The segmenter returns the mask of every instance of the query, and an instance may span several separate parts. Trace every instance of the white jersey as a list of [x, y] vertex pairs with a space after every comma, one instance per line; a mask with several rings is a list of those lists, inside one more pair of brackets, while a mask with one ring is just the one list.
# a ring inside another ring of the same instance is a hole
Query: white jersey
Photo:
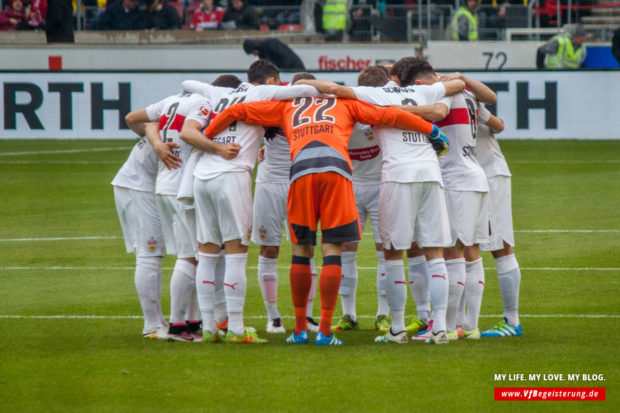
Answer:
[[348, 146], [348, 151], [353, 167], [353, 181], [355, 185], [379, 184], [381, 180], [381, 151], [372, 129], [369, 125], [355, 123]]
[[[436, 154], [426, 136], [418, 132], [398, 129], [382, 126], [374, 126], [373, 130], [381, 148], [382, 164], [382, 182], [392, 181], [397, 182], [442, 182]], [[435, 103], [445, 96], [445, 88], [443, 84], [438, 82], [433, 85], [414, 85], [406, 87], [399, 87], [395, 82], [390, 82], [383, 87], [357, 87], [353, 88], [358, 99], [377, 105], [429, 105]]]
[[291, 162], [290, 150], [290, 146], [286, 137], [280, 128], [270, 128], [265, 135], [265, 146], [264, 161], [259, 164], [256, 178], [256, 182], [267, 183], [265, 182], [280, 183], [289, 183]]
[[[259, 138], [263, 136], [264, 130], [263, 126], [252, 125], [239, 121], [233, 123], [212, 139], [220, 143], [237, 143], [242, 146], [239, 154], [233, 160], [226, 160], [215, 154], [205, 154], [198, 163], [194, 174], [196, 178], [204, 180], [214, 178], [225, 172], [240, 172], [245, 171], [252, 174], [260, 144]], [[302, 85], [298, 86], [280, 86], [270, 85], [254, 86], [245, 82], [235, 89], [215, 87], [205, 83], [193, 81], [184, 81], [182, 89], [200, 93], [213, 103], [213, 111], [216, 115], [232, 104], [242, 102], [250, 102], [277, 99], [288, 99], [299, 96], [317, 96], [318, 92], [314, 87]], [[200, 105], [196, 105], [194, 109], [187, 118], [198, 121], [204, 128], [208, 123], [212, 114], [200, 109]]]
[[176, 196], [179, 188], [185, 165], [188, 160], [193, 149], [194, 148], [180, 138], [180, 133], [185, 120], [191, 110], [198, 102], [202, 102], [204, 98], [196, 94], [177, 94], [179, 95], [170, 96], [158, 102], [148, 106], [146, 110], [147, 115], [152, 121], [159, 120], [160, 139], [165, 143], [171, 142], [175, 143], [179, 146], [173, 149], [173, 153], [181, 158], [182, 162], [180, 167], [176, 169], [168, 169], [160, 159], [158, 162], [158, 172], [156, 184], [156, 194], [161, 195]]
[[449, 114], [442, 120], [436, 123], [449, 139], [450, 145], [448, 152], [439, 158], [440, 165], [445, 188], [450, 190], [488, 192], [488, 185], [485, 174], [476, 158], [476, 136], [478, 124], [476, 97], [470, 92], [466, 90], [454, 95], [440, 100], [449, 107]]
[[476, 157], [488, 178], [496, 176], [511, 176], [509, 168], [498, 143], [493, 133], [489, 127], [485, 125], [491, 114], [484, 105], [479, 105], [479, 123], [476, 147]]
[[149, 145], [145, 138], [141, 138], [134, 146], [128, 158], [116, 175], [111, 183], [114, 186], [152, 193], [155, 191], [155, 186], [157, 171], [157, 156], [151, 145]]

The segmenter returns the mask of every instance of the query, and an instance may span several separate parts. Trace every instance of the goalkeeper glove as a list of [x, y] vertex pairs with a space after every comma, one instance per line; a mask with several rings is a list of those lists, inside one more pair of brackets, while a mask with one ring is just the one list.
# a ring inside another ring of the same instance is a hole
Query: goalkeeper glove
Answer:
[[435, 125], [433, 125], [433, 128], [430, 134], [428, 135], [433, 148], [438, 156], [444, 155], [449, 149], [449, 141], [445, 134]]

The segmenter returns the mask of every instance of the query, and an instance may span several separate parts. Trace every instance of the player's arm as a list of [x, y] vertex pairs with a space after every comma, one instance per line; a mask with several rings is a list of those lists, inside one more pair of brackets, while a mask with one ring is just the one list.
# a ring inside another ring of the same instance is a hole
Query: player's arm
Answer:
[[465, 81], [464, 81], [460, 79], [448, 79], [444, 81], [442, 81], [442, 82], [445, 88], [445, 96], [451, 96], [455, 94], [459, 93], [464, 90], [466, 86]]
[[479, 121], [486, 125], [490, 128], [493, 133], [501, 133], [504, 129], [504, 123], [502, 119], [493, 115], [484, 105], [480, 105], [478, 109]]
[[351, 87], [340, 85], [336, 83], [329, 81], [325, 80], [307, 79], [302, 79], [295, 84], [300, 85], [309, 85], [314, 87], [321, 93], [334, 95], [343, 98], [357, 99], [356, 93]]
[[194, 80], [184, 80], [181, 86], [182, 92], [187, 93], [196, 93], [211, 99], [211, 94], [216, 91], [221, 90], [230, 91], [232, 88], [226, 88], [212, 85], [207, 83]]
[[282, 86], [274, 85], [259, 85], [254, 89], [250, 89], [249, 94], [252, 94], [255, 89], [258, 97], [259, 98], [251, 100], [258, 100], [262, 101], [267, 100], [290, 100], [299, 97], [316, 97], [321, 96], [321, 93], [315, 88], [311, 86], [295, 84], [295, 85]]
[[152, 122], [147, 114], [146, 109], [142, 109], [133, 111], [126, 115], [125, 119], [127, 126], [139, 136], [141, 137], [145, 136], [145, 127], [144, 123]]
[[440, 78], [441, 81], [452, 79], [459, 79], [465, 82], [465, 86], [475, 95], [477, 99], [483, 103], [488, 104], [495, 104], [497, 100], [497, 96], [495, 92], [490, 88], [483, 83], [465, 76], [461, 72], [457, 72], [445, 75]]
[[406, 112], [395, 107], [380, 107], [357, 101], [350, 100], [346, 103], [351, 107], [354, 118], [357, 122], [373, 125], [381, 124], [387, 126], [405, 130], [411, 130], [423, 133], [429, 137], [434, 148], [439, 157], [449, 150], [449, 142], [446, 136], [441, 132], [437, 126], [412, 113]]
[[449, 112], [449, 108], [444, 104], [439, 102], [432, 105], [424, 105], [420, 106], [408, 105], [400, 105], [395, 107], [403, 110], [420, 116], [425, 119], [432, 121], [439, 121], [443, 119], [447, 116]]
[[286, 102], [274, 101], [258, 101], [260, 102], [238, 103], [229, 107], [220, 113], [213, 119], [205, 130], [205, 134], [210, 138], [214, 137], [235, 121], [239, 120], [251, 124], [266, 126], [281, 126], [283, 114], [286, 106]]
[[193, 119], [186, 119], [181, 130], [180, 138], [187, 143], [195, 148], [204, 152], [212, 153], [220, 155], [223, 159], [232, 159], [236, 157], [241, 149], [240, 145], [236, 143], [220, 144], [210, 139], [202, 133], [203, 125], [201, 122]]
[[159, 134], [159, 125], [154, 122], [145, 123], [145, 138], [154, 149], [156, 153], [168, 170], [181, 167], [182, 159], [172, 152], [172, 148], [176, 148], [180, 146], [174, 142], [169, 142], [165, 143], [161, 141]]

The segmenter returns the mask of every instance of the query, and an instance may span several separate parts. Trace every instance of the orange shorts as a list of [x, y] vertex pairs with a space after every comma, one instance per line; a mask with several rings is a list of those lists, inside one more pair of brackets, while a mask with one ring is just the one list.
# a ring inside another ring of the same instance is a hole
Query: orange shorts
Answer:
[[287, 209], [289, 228], [292, 242], [296, 244], [307, 244], [316, 245], [317, 222], [321, 220], [322, 243], [338, 243], [352, 241], [357, 241], [361, 239], [361, 229], [355, 199], [352, 182], [335, 172], [323, 172], [305, 175], [291, 183], [288, 195]]

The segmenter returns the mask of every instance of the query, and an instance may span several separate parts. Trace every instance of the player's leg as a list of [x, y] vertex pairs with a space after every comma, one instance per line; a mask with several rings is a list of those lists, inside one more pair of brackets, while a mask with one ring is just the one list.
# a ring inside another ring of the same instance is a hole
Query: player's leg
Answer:
[[292, 300], [295, 316], [295, 329], [286, 342], [294, 344], [302, 344], [309, 342], [308, 333], [307, 306], [309, 293], [312, 285], [311, 258], [313, 254], [313, 247], [316, 243], [316, 231], [317, 213], [315, 209], [314, 194], [312, 188], [312, 175], [306, 175], [294, 181], [290, 186], [287, 202], [287, 213], [289, 232], [292, 243], [292, 257], [290, 271], [290, 281]]
[[385, 284], [386, 295], [392, 317], [391, 328], [386, 334], [375, 338], [375, 342], [398, 343], [406, 343], [407, 339], [404, 316], [407, 296], [407, 288], [403, 260], [403, 253], [412, 243], [414, 234], [415, 212], [416, 207], [411, 205], [412, 185], [393, 182], [383, 182], [380, 187], [379, 208], [379, 228], [383, 242], [386, 269]]
[[336, 304], [342, 275], [341, 259], [342, 243], [359, 241], [361, 237], [361, 228], [355, 203], [355, 198], [352, 182], [337, 173], [327, 172], [314, 175], [315, 186], [312, 188], [318, 202], [318, 214], [321, 218], [323, 265], [319, 279], [319, 287], [321, 295], [321, 318], [319, 332], [315, 338], [315, 345], [342, 345], [341, 341], [335, 338], [331, 330], [331, 321]]
[[460, 301], [465, 289], [466, 271], [464, 253], [464, 244], [457, 238], [456, 246], [444, 249], [445, 261], [449, 283], [448, 305], [446, 315], [446, 330], [450, 339], [457, 339], [456, 325], [457, 312]]
[[217, 226], [216, 213], [214, 205], [208, 192], [207, 180], [194, 179], [194, 188], [196, 211], [196, 225], [197, 237], [199, 244], [198, 263], [196, 275], [196, 286], [198, 303], [203, 324], [203, 331], [205, 336], [209, 335], [213, 336], [217, 333], [214, 313], [216, 302], [216, 269], [220, 260], [220, 255], [222, 242], [221, 235]]
[[282, 237], [283, 223], [286, 219], [286, 200], [288, 184], [264, 183], [257, 182], [255, 188], [253, 222], [252, 229], [252, 241], [260, 246], [257, 270], [257, 275], [268, 318], [266, 330], [269, 333], [286, 333], [277, 307], [277, 297], [278, 279], [277, 266], [280, 242]]
[[128, 252], [136, 252], [136, 265], [134, 280], [144, 317], [143, 337], [167, 339], [167, 324], [163, 316], [161, 308], [161, 266], [163, 255], [163, 236], [154, 194], [115, 187], [115, 201]]
[[[379, 226], [379, 208], [380, 184], [374, 185], [366, 185], [362, 186], [364, 191], [364, 207], [367, 212], [374, 239], [377, 262], [376, 284], [377, 288], [377, 309], [375, 321], [375, 326], [378, 331], [384, 332], [388, 331], [390, 327], [389, 308], [385, 286], [386, 271], [385, 266], [385, 260]], [[364, 224], [365, 220], [360, 216], [360, 221]]]
[[488, 180], [489, 184], [489, 222], [491, 231], [489, 244], [481, 244], [481, 250], [491, 251], [494, 258], [498, 275], [498, 281], [504, 309], [504, 319], [494, 327], [481, 333], [482, 336], [496, 337], [511, 336], [517, 336], [522, 334], [518, 311], [519, 292], [521, 275], [519, 265], [513, 250], [514, 243], [514, 236], [511, 207], [511, 178], [507, 176], [496, 176]]
[[340, 284], [339, 293], [341, 300], [343, 315], [339, 322], [332, 327], [333, 331], [350, 330], [356, 330], [360, 328], [357, 320], [356, 305], [356, 293], [358, 281], [358, 274], [356, 262], [357, 247], [357, 243], [351, 242], [347, 242], [342, 244], [342, 278]]
[[465, 192], [463, 195], [467, 198], [468, 212], [471, 214], [468, 222], [476, 224], [473, 230], [473, 238], [467, 242], [465, 250], [466, 268], [466, 276], [465, 299], [467, 309], [464, 318], [464, 335], [466, 339], [479, 339], [480, 333], [478, 326], [478, 322], [485, 282], [485, 278], [483, 265], [479, 247], [480, 243], [489, 241], [488, 234], [488, 224], [487, 193], [477, 192]]
[[417, 318], [413, 319], [410, 325], [407, 326], [407, 332], [415, 334], [427, 327], [430, 321], [430, 314], [431, 308], [430, 303], [429, 290], [430, 276], [425, 255], [425, 251], [419, 247], [417, 243], [413, 243], [410, 249], [407, 250], [409, 287], [411, 292], [412, 297], [415, 303], [417, 312]]
[[310, 290], [308, 294], [308, 299], [306, 307], [306, 318], [308, 330], [314, 332], [318, 332], [319, 328], [319, 323], [314, 320], [313, 315], [313, 307], [314, 301], [316, 297], [317, 281], [318, 277], [314, 257], [314, 249], [311, 250], [312, 255], [310, 258], [311, 284]]

